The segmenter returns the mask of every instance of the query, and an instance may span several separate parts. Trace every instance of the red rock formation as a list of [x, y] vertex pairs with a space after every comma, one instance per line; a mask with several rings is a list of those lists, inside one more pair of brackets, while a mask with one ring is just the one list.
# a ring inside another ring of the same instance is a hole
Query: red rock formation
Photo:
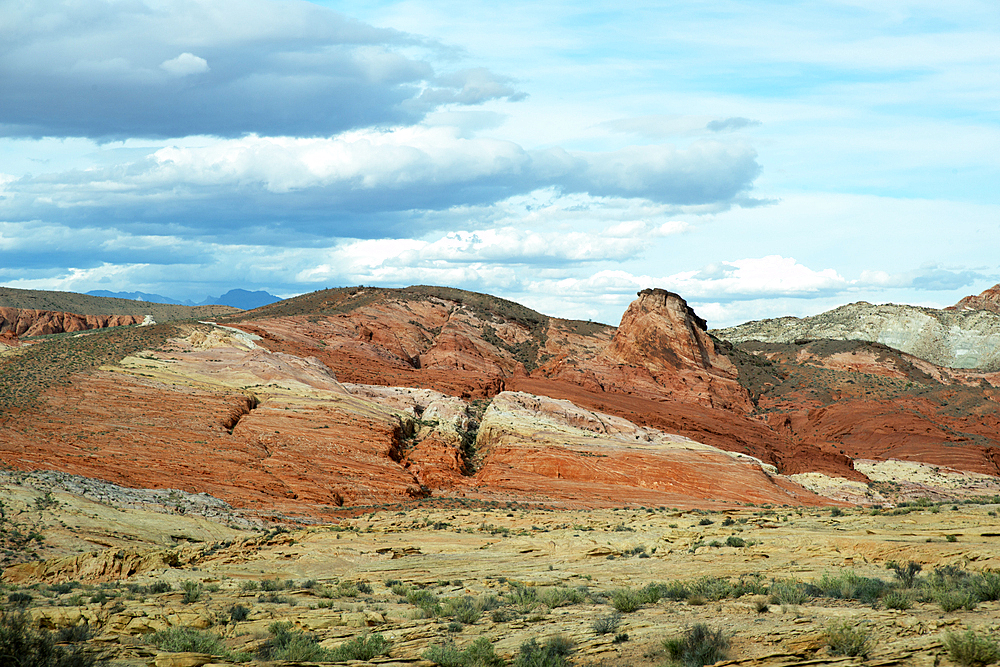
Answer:
[[100, 328], [138, 324], [142, 323], [143, 318], [129, 315], [81, 315], [63, 312], [0, 307], [0, 332], [12, 331], [15, 336], [22, 337], [81, 331]]
[[1000, 314], [1000, 284], [997, 284], [977, 295], [966, 296], [953, 306], [948, 307], [944, 310], [985, 310]]
[[[505, 390], [569, 400], [578, 406], [729, 451], [748, 454], [784, 473], [819, 472], [864, 481], [851, 459], [895, 457], [999, 475], [1000, 437], [1000, 379], [988, 375], [942, 369], [882, 346], [853, 341], [729, 346], [708, 336], [704, 324], [679, 296], [660, 290], [645, 290], [626, 312], [619, 328], [550, 319], [502, 304], [492, 311], [479, 302], [389, 290], [327, 292], [315, 313], [289, 302], [264, 310], [272, 315], [232, 324], [262, 337], [263, 351], [234, 348], [189, 349], [172, 344], [171, 362], [201, 364], [197, 390], [105, 373], [74, 377], [70, 387], [50, 390], [35, 407], [7, 417], [0, 429], [0, 459], [18, 468], [53, 468], [133, 486], [175, 487], [210, 493], [237, 506], [258, 511], [318, 515], [329, 506], [393, 502], [433, 492], [496, 499], [556, 500], [569, 506], [633, 503], [678, 505], [706, 501], [727, 459], [722, 454], [683, 454], [684, 461], [653, 450], [610, 449], [596, 463], [573, 448], [494, 443], [475, 478], [463, 457], [458, 432], [422, 426], [415, 436], [405, 421], [421, 415], [402, 393], [384, 389], [345, 389], [336, 382], [429, 389], [462, 399], [490, 398]], [[812, 502], [777, 477], [758, 478], [742, 469], [721, 499], [730, 502]], [[311, 388], [294, 402], [276, 391], [255, 407], [240, 392], [213, 383], [240, 374], [230, 387], [295, 385]], [[461, 419], [466, 406], [450, 397], [449, 420]]]
[[16, 334], [11, 330], [8, 330], [0, 332], [0, 345], [5, 345], [9, 347], [16, 347], [20, 345], [20, 342]]

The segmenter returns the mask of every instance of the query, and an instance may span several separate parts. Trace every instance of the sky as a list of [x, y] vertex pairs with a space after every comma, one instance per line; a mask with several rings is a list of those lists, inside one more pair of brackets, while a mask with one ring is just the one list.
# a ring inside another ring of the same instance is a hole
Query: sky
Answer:
[[714, 328], [783, 315], [805, 316], [858, 300], [942, 307], [1000, 282], [1000, 5], [993, 0], [674, 2], [418, 0], [11, 0], [0, 3], [0, 285], [25, 289], [138, 291], [197, 301], [240, 287], [285, 297], [337, 286], [447, 285], [507, 297], [550, 315], [616, 324], [638, 290], [654, 286], [677, 292]]

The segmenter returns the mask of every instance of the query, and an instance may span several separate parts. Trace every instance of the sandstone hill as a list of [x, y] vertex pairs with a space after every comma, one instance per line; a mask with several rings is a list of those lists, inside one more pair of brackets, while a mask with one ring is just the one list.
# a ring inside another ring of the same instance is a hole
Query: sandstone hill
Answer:
[[996, 310], [971, 308], [944, 310], [897, 304], [875, 305], [858, 301], [815, 316], [800, 318], [788, 317], [756, 321], [711, 332], [720, 338], [735, 343], [754, 341], [773, 343], [792, 343], [796, 341], [821, 339], [866, 341], [883, 344], [944, 367], [977, 370], [988, 372], [1000, 370], [1000, 314]]
[[132, 488], [170, 488], [211, 495], [248, 519], [328, 520], [349, 508], [440, 497], [587, 507], [622, 505], [725, 506], [744, 502], [807, 505], [841, 502], [882, 503], [886, 497], [864, 461], [902, 460], [943, 469], [956, 484], [905, 483], [898, 492], [942, 498], [977, 486], [978, 475], [1000, 476], [1000, 414], [996, 374], [946, 369], [879, 344], [851, 340], [735, 345], [717, 340], [680, 296], [661, 290], [643, 290], [616, 327], [548, 317], [504, 299], [446, 288], [420, 286], [403, 289], [348, 288], [321, 291], [202, 324], [193, 322], [109, 329], [13, 349], [0, 355], [0, 461], [18, 470], [57, 470]]

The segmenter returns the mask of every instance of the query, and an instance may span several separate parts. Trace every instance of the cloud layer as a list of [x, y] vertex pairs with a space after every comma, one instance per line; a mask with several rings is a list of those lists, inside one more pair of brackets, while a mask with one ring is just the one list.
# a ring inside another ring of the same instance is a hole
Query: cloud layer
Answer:
[[527, 150], [511, 141], [463, 137], [453, 128], [416, 126], [389, 131], [359, 130], [329, 138], [249, 137], [158, 149], [139, 161], [9, 180], [3, 187], [0, 217], [10, 220], [42, 219], [85, 226], [113, 220], [118, 227], [149, 230], [184, 229], [186, 233], [211, 235], [254, 226], [279, 226], [290, 243], [299, 234], [363, 238], [410, 235], [446, 221], [423, 220], [414, 228], [413, 211], [443, 211], [459, 206], [488, 205], [544, 188], [601, 198], [639, 199], [663, 205], [728, 205], [747, 191], [761, 170], [751, 146], [702, 141], [683, 149], [670, 145], [633, 146], [601, 154], [559, 149]]
[[239, 136], [246, 134], [310, 136], [329, 135], [359, 127], [416, 122], [428, 111], [446, 104], [471, 105], [498, 98], [523, 98], [508, 77], [498, 77], [483, 67], [439, 74], [426, 58], [407, 54], [416, 50], [441, 50], [433, 44], [395, 30], [377, 28], [301, 0], [125, 1], [83, 0], [71, 3], [28, 0], [3, 8], [3, 38], [0, 42], [0, 80], [4, 81], [0, 118], [0, 136], [81, 136], [105, 141], [139, 137], [167, 138], [194, 135]]

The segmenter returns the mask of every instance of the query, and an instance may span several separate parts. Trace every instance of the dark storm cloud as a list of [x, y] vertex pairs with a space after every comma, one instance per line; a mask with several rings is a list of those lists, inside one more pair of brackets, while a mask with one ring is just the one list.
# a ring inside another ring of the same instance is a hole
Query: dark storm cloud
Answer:
[[475, 104], [491, 99], [521, 96], [508, 80], [481, 68], [437, 77], [429, 63], [402, 55], [400, 49], [427, 45], [401, 32], [373, 27], [306, 2], [265, 0], [168, 1], [163, 3], [86, 0], [70, 3], [29, 0], [4, 9], [4, 22], [0, 30], [0, 136], [82, 136], [104, 141], [138, 137], [177, 137], [202, 134], [232, 137], [247, 134], [310, 136], [329, 135], [351, 128], [415, 122], [435, 106], [446, 103]]

